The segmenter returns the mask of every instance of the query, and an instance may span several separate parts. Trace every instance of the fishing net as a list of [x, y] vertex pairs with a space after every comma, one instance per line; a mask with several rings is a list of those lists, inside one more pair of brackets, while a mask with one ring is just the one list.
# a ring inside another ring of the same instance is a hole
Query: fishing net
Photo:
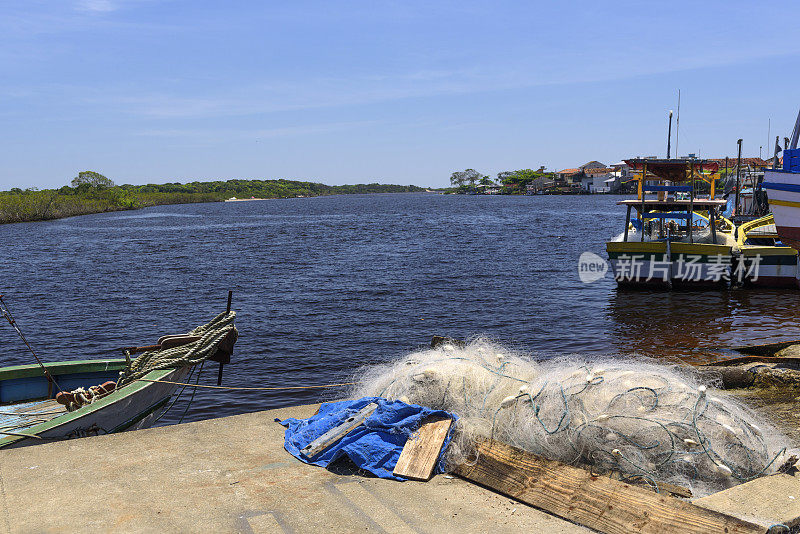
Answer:
[[449, 466], [475, 461], [475, 441], [487, 436], [552, 460], [589, 466], [596, 472], [616, 471], [624, 477], [638, 477], [656, 486], [662, 481], [690, 488], [695, 495], [708, 494], [767, 473], [778, 466], [789, 442], [775, 428], [726, 395], [707, 389], [696, 374], [676, 366], [666, 366], [644, 361], [589, 361], [572, 358], [535, 362], [528, 357], [481, 338], [461, 347], [447, 343], [435, 349], [417, 351], [389, 365], [367, 369], [360, 373], [352, 397], [380, 396], [453, 412], [460, 417], [456, 437], [446, 452]]

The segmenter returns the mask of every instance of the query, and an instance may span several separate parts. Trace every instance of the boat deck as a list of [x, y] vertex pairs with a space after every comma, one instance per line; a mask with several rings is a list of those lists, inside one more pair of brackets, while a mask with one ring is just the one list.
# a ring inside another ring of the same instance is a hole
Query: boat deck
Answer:
[[45, 400], [33, 401], [7, 405], [0, 405], [0, 436], [17, 432], [24, 432], [24, 430], [40, 423], [48, 421], [63, 414], [67, 411], [65, 406], [56, 402], [54, 398]]
[[759, 226], [747, 232], [747, 237], [758, 238], [778, 238], [777, 230], [775, 224], [768, 224], [770, 225]]

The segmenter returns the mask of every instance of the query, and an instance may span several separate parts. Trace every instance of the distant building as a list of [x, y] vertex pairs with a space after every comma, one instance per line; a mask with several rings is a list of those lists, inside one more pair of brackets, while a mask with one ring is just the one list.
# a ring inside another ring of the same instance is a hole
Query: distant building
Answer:
[[613, 168], [603, 167], [598, 167], [596, 168], [592, 168], [584, 169], [584, 173], [588, 176], [592, 177], [604, 175], [615, 171]]
[[548, 177], [543, 176], [543, 177], [538, 178], [526, 186], [526, 193], [530, 195], [542, 191], [549, 189], [555, 186], [554, 178]]
[[481, 184], [476, 186], [477, 194], [483, 194], [490, 195], [499, 194], [502, 186], [495, 184]]
[[629, 165], [623, 161], [619, 162], [611, 165], [615, 172], [619, 173], [619, 177], [623, 180], [627, 180], [633, 176]]
[[[770, 165], [772, 158], [770, 160], [766, 160], [756, 157], [742, 157], [741, 162], [743, 168], [748, 166], [754, 169], [764, 167]], [[715, 158], [708, 161], [716, 162], [721, 170], [725, 168], [726, 162], [726, 158]], [[729, 157], [727, 159], [728, 168], [731, 169], [735, 168], [737, 164], [737, 156]]]
[[582, 169], [574, 168], [570, 168], [568, 169], [564, 169], [556, 173], [557, 178], [561, 180], [570, 180], [574, 176], [580, 173]]
[[595, 169], [604, 169], [608, 167], [606, 165], [598, 161], [591, 161], [579, 167], [579, 170], [586, 172]]
[[[769, 168], [773, 167], [773, 163], [775, 159], [775, 157], [773, 157], [764, 161], [766, 161], [766, 166], [771, 167]], [[778, 156], [778, 162], [777, 166], [778, 168], [782, 168], [783, 164], [783, 158], [782, 156]]]

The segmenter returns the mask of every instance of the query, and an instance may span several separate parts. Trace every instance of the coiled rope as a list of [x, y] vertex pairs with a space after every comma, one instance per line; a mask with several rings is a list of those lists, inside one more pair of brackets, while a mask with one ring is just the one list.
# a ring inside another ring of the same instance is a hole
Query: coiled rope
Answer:
[[236, 331], [234, 324], [236, 313], [233, 311], [221, 313], [209, 322], [194, 329], [185, 335], [190, 336], [201, 336], [198, 340], [182, 345], [166, 349], [146, 352], [129, 362], [120, 374], [116, 389], [140, 379], [150, 372], [156, 370], [194, 366], [206, 360], [215, 354], [219, 345], [232, 331]]

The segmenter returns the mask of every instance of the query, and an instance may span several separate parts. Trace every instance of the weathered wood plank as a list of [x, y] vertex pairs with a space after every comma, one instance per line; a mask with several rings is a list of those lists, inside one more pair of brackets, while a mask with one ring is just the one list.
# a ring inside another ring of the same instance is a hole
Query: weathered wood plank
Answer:
[[541, 458], [529, 453], [495, 441], [487, 440], [478, 444], [478, 461], [473, 465], [460, 465], [455, 472], [459, 476], [566, 519], [608, 534], [625, 534], [631, 532], [662, 534], [680, 533], [684, 534], [717, 532], [738, 533], [763, 533], [765, 529], [756, 525], [728, 515], [705, 509], [675, 498], [653, 492], [602, 476], [595, 476], [585, 470]]
[[[662, 481], [657, 480], [648, 482], [644, 477], [633, 477], [623, 481], [654, 492], [671, 494], [677, 497], [690, 498], [693, 496], [692, 492], [687, 488]], [[624, 476], [618, 471], [612, 471], [606, 475], [615, 480], [623, 480]], [[589, 466], [578, 466], [588, 470]]]
[[411, 479], [427, 481], [432, 477], [439, 455], [452, 423], [452, 418], [440, 416], [431, 416], [424, 421], [420, 427], [407, 441], [403, 449], [393, 472], [395, 476], [401, 476]]
[[350, 432], [362, 424], [378, 407], [377, 403], [370, 403], [355, 414], [347, 419], [339, 425], [329, 430], [302, 449], [300, 452], [308, 458], [312, 458], [340, 440]]
[[800, 475], [793, 475], [781, 473], [756, 479], [693, 501], [696, 505], [723, 513], [735, 514], [766, 526], [777, 524], [783, 524], [789, 527], [795, 527], [800, 524]]

